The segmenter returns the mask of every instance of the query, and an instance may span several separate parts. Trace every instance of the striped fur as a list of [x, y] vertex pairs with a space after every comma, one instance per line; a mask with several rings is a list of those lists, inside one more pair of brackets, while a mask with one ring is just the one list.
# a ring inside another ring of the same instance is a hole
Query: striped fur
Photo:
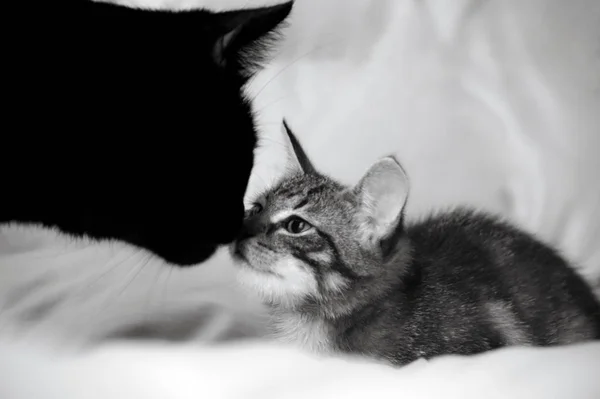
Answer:
[[241, 261], [240, 281], [254, 288], [271, 307], [274, 332], [281, 339], [320, 353], [341, 351], [362, 354], [400, 364], [444, 354], [471, 354], [511, 345], [548, 345], [565, 344], [600, 338], [600, 306], [587, 285], [555, 251], [529, 235], [489, 215], [463, 209], [437, 215], [417, 223], [405, 225], [403, 210], [408, 192], [408, 180], [401, 166], [392, 158], [385, 158], [375, 164], [355, 187], [346, 187], [316, 171], [292, 134], [293, 154], [300, 159], [292, 162], [295, 169], [258, 200], [262, 207], [246, 219], [244, 233], [233, 247], [234, 256]]

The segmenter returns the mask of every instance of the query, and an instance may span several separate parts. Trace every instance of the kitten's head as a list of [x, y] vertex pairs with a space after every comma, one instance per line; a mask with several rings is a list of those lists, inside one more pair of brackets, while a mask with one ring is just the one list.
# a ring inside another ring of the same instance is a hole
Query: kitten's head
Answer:
[[[375, 163], [354, 187], [346, 187], [316, 171], [294, 135], [285, 124], [286, 134], [289, 140], [291, 172], [272, 188], [259, 197], [246, 215], [243, 234], [233, 246], [234, 256], [244, 264], [240, 271], [241, 282], [250, 285], [270, 304], [289, 309], [313, 308], [335, 316], [366, 300], [390, 283], [391, 268], [401, 267], [402, 257], [408, 256], [403, 229], [403, 210], [408, 196], [408, 180], [400, 164], [392, 157], [386, 157]], [[346, 294], [352, 290], [352, 296]]]
[[217, 12], [199, 9], [175, 12], [132, 8], [88, 0], [39, 0], [11, 5], [11, 18], [23, 33], [17, 40], [7, 42], [4, 51], [6, 61], [2, 95], [5, 99], [5, 134], [12, 139], [3, 144], [0, 170], [7, 171], [2, 183], [3, 198], [0, 210], [0, 222], [41, 223], [71, 234], [124, 241], [146, 249], [174, 264], [189, 265], [200, 263], [212, 255], [218, 245], [232, 242], [242, 225], [244, 212], [243, 199], [253, 164], [256, 134], [250, 102], [242, 90], [251, 75], [268, 54], [270, 40], [291, 11], [292, 1], [262, 8]]

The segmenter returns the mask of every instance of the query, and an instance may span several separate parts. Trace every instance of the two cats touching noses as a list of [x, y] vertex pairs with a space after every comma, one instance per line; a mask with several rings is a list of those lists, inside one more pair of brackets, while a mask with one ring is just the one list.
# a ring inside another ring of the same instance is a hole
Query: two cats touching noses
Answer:
[[492, 215], [464, 208], [434, 215], [417, 222], [409, 221], [404, 209], [410, 198], [409, 174], [394, 157], [384, 157], [372, 165], [354, 186], [347, 186], [319, 172], [288, 124], [284, 122], [282, 138], [288, 142], [290, 169], [246, 210], [243, 201], [252, 169], [258, 134], [250, 101], [243, 89], [273, 53], [293, 7], [293, 1], [269, 7], [223, 12], [188, 10], [176, 12], [136, 8], [87, 0], [37, 1], [38, 13], [18, 4], [12, 5], [14, 18], [33, 32], [17, 46], [7, 48], [6, 126], [11, 126], [10, 152], [0, 158], [0, 169], [4, 171], [0, 229], [15, 224], [57, 229], [71, 237], [85, 236], [97, 241], [116, 240], [145, 250], [170, 264], [163, 267], [201, 267], [221, 245], [229, 245], [243, 285], [258, 294], [270, 311], [272, 331], [276, 337], [318, 353], [350, 353], [400, 365], [445, 354], [473, 354], [513, 345], [549, 346], [600, 339], [600, 306], [590, 287], [558, 252], [529, 234]]

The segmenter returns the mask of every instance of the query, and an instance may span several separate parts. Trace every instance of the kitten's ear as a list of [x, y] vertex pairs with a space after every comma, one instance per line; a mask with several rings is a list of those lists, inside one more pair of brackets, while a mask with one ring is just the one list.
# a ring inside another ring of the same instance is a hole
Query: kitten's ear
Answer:
[[388, 251], [388, 247], [395, 244], [395, 239], [402, 231], [404, 209], [408, 198], [409, 190], [409, 180], [404, 170], [400, 164], [392, 155], [378, 161], [368, 170], [354, 189], [355, 194], [359, 201], [359, 216], [368, 240], [381, 244], [384, 254]]
[[288, 151], [289, 165], [291, 169], [295, 172], [306, 174], [316, 174], [316, 170], [313, 166], [310, 160], [303, 149], [300, 143], [292, 131], [288, 124], [284, 118], [282, 126], [284, 137], [288, 140], [287, 147]]
[[[273, 32], [289, 15], [293, 6], [293, 0], [285, 3], [267, 7], [248, 9], [218, 13], [218, 28], [221, 33], [217, 39], [213, 51], [213, 58], [218, 65], [225, 67], [233, 63], [242, 63], [244, 67], [260, 62], [265, 55], [260, 53], [267, 48], [259, 49], [254, 46]], [[252, 46], [251, 52], [243, 53]]]

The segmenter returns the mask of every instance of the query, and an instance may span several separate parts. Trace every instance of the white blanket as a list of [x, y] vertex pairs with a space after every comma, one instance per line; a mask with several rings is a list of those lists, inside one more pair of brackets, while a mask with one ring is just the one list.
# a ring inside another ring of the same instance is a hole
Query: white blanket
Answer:
[[[408, 170], [413, 185], [409, 205], [409, 217], [460, 202], [499, 212], [563, 250], [592, 282], [600, 278], [600, 161], [600, 57], [600, 2], [593, 0], [436, 0], [298, 0], [279, 55], [248, 87], [249, 96], [254, 99], [259, 127], [265, 135], [248, 196], [276, 177], [282, 154], [278, 138], [281, 118], [286, 117], [319, 167], [348, 183], [354, 181], [374, 159], [395, 152]], [[449, 357], [399, 370], [340, 360], [317, 360], [296, 352], [264, 344], [248, 347], [197, 347], [192, 343], [180, 346], [130, 345], [103, 348], [92, 354], [56, 358], [41, 348], [0, 343], [0, 398], [144, 398], [355, 397], [376, 396], [466, 398], [600, 398], [600, 343], [553, 349], [507, 349], [472, 358]], [[140, 311], [158, 318], [174, 311], [172, 307], [153, 307], [153, 299], [166, 294], [147, 289], [158, 278], [151, 272], [133, 278], [131, 271], [116, 271], [109, 281], [132, 281], [117, 302], [101, 303], [101, 319], [72, 318], [87, 312], [85, 303], [39, 331], [72, 337], [95, 333], [96, 327], [115, 328]], [[171, 282], [167, 295], [171, 303], [191, 312], [195, 299], [209, 295], [232, 315], [256, 311], [255, 305], [235, 291], [230, 261], [222, 254], [204, 267]], [[264, 0], [131, 0], [127, 3], [174, 7], [201, 5], [220, 10], [281, 2]], [[8, 286], [21, 278], [15, 270], [0, 276], [0, 285]], [[42, 247], [36, 254], [49, 254], [45, 234]], [[41, 267], [45, 259], [35, 257]]]
[[600, 395], [597, 372], [600, 368], [600, 344], [585, 344], [567, 348], [539, 349], [512, 348], [473, 357], [444, 357], [428, 362], [417, 362], [401, 369], [344, 359], [318, 359], [288, 349], [259, 345], [235, 345], [219, 348], [201, 348], [190, 346], [131, 345], [111, 346], [85, 356], [74, 357], [56, 356], [30, 347], [20, 348], [0, 346], [0, 396], [4, 399], [38, 398], [51, 399], [177, 399], [220, 398], [226, 399], [333, 398], [362, 399], [366, 398], [455, 399], [505, 398], [516, 399], [597, 399]]

